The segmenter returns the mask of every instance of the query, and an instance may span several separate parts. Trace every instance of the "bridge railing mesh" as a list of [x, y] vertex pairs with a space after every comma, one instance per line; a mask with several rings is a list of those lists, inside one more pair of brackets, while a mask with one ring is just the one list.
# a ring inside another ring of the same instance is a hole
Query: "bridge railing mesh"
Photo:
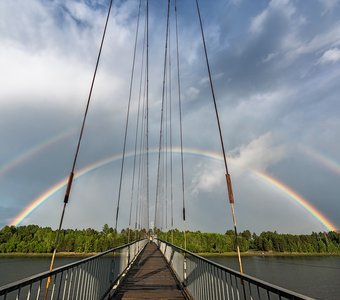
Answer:
[[100, 299], [105, 299], [113, 287], [118, 284], [122, 276], [145, 246], [148, 240], [146, 239], [127, 244], [79, 261], [55, 269], [50, 272], [44, 272], [22, 280], [0, 287], [0, 300], [23, 299], [27, 300], [32, 299], [36, 300], [43, 299], [71, 299], [91, 299], [95, 300]]
[[191, 298], [204, 300], [215, 299], [241, 300], [246, 299], [252, 300], [263, 299], [273, 300], [276, 299], [302, 299], [306, 300], [311, 298], [255, 278], [218, 264], [207, 259], [185, 250], [170, 243], [157, 239], [155, 241], [182, 286], [189, 294]]

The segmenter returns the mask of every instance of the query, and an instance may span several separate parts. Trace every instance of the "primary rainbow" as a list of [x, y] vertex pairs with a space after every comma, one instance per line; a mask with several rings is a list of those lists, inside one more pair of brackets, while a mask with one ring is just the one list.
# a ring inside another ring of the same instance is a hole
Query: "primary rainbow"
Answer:
[[[9, 225], [18, 226], [26, 217], [47, 200], [53, 195], [59, 191], [66, 186], [68, 181], [68, 176], [43, 193], [30, 203], [20, 214], [13, 218]], [[117, 154], [102, 160], [96, 162], [85, 167], [78, 171], [74, 177], [74, 180], [90, 172], [109, 164], [122, 159], [122, 154]], [[198, 150], [196, 149], [186, 148], [185, 151], [186, 154], [197, 155], [208, 157], [215, 160], [222, 160], [221, 156], [216, 153], [207, 151]], [[129, 152], [125, 154], [125, 158], [128, 158], [134, 156], [134, 152]], [[180, 153], [180, 147], [173, 147], [173, 153]], [[158, 148], [154, 148], [149, 150], [153, 154], [158, 153]]]
[[319, 211], [305, 199], [300, 195], [284, 184], [276, 179], [262, 172], [257, 171], [253, 171], [253, 173], [257, 176], [286, 194], [304, 208], [323, 225], [330, 231], [336, 231], [336, 226], [329, 220]]
[[[298, 203], [310, 213], [330, 231], [335, 231], [336, 228], [333, 223], [329, 220], [306, 200], [290, 188], [279, 181], [262, 172], [252, 170], [252, 173], [278, 189], [282, 192], [288, 195], [292, 199]], [[18, 226], [24, 219], [44, 202], [67, 185], [68, 178], [65, 178], [46, 191], [29, 204], [22, 212], [13, 219], [10, 225]], [[99, 161], [85, 167], [76, 173], [74, 180], [90, 172], [114, 162], [122, 159], [122, 154], [118, 154]], [[191, 148], [186, 148], [182, 151], [187, 155], [198, 155], [215, 160], [224, 161], [221, 155], [217, 153], [209, 151], [199, 150]], [[181, 152], [179, 147], [173, 147], [173, 153], [179, 154]], [[157, 148], [149, 150], [151, 154], [159, 153]], [[128, 152], [125, 156], [126, 158], [134, 156], [134, 152]]]

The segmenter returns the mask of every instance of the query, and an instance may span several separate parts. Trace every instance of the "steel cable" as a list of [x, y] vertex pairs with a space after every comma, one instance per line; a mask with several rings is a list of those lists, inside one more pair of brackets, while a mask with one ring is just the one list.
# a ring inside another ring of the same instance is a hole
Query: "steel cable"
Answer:
[[131, 74], [129, 92], [128, 105], [126, 118], [125, 129], [124, 139], [123, 146], [123, 152], [121, 168], [119, 186], [117, 205], [115, 224], [115, 230], [117, 230], [118, 221], [121, 196], [121, 190], [123, 178], [124, 166], [125, 161], [126, 145], [129, 121], [130, 109], [132, 95], [132, 91], [134, 76], [135, 65], [136, 55], [137, 43], [138, 39], [139, 25], [140, 14], [141, 0], [140, 0], [138, 14], [136, 30], [135, 41], [134, 47], [133, 60]]
[[208, 73], [211, 92], [215, 111], [216, 119], [218, 127], [219, 134], [223, 157], [225, 167], [227, 187], [228, 191], [229, 201], [231, 205], [232, 214], [234, 226], [235, 236], [237, 248], [238, 257], [239, 261], [240, 272], [243, 273], [243, 269], [242, 264], [240, 253], [236, 223], [236, 219], [234, 205], [234, 198], [232, 190], [232, 186], [230, 176], [228, 168], [222, 132], [216, 100], [213, 84], [210, 68], [210, 65], [208, 57], [206, 44], [203, 27], [200, 10], [198, 0], [196, 0], [196, 4], [200, 27], [205, 56]]
[[[101, 55], [106, 33], [111, 11], [113, 0], [110, 0], [110, 2], [108, 10], [104, 28], [102, 36], [99, 50], [97, 58], [94, 72], [91, 83], [87, 101], [80, 132], [77, 145], [73, 162], [71, 170], [69, 177], [66, 191], [64, 197], [64, 203], [61, 216], [56, 238], [52, 257], [50, 267], [50, 271], [52, 271], [54, 263], [55, 257], [59, 242], [60, 236], [60, 230], [61, 232], [64, 217], [66, 208], [69, 198], [72, 186], [76, 164], [84, 131], [88, 112], [92, 96], [92, 93], [95, 81]], [[49, 282], [50, 284], [50, 280], [48, 280], [46, 286], [45, 298], [47, 297]]]

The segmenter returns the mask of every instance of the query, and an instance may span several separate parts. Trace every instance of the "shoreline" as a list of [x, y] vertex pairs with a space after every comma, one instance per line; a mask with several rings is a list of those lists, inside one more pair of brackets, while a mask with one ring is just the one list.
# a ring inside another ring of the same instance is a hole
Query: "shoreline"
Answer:
[[[0, 258], [11, 257], [52, 257], [52, 253], [24, 253], [14, 252], [12, 253], [0, 253]], [[86, 253], [68, 252], [57, 252], [56, 257], [77, 257], [84, 258], [93, 256], [98, 254], [100, 253]]]
[[[272, 251], [268, 252], [254, 251], [249, 251], [247, 252], [241, 252], [241, 256], [246, 257], [251, 257], [255, 256], [260, 257], [298, 257], [319, 256], [340, 256], [340, 253], [311, 253], [289, 252], [276, 252]], [[24, 253], [14, 252], [12, 253], [0, 253], [0, 258], [11, 257], [52, 257], [52, 253]], [[67, 252], [57, 252], [57, 257], [74, 257], [85, 258], [93, 256], [100, 253], [89, 253]], [[226, 257], [237, 257], [237, 252], [225, 252], [223, 253], [194, 253], [200, 256], [207, 257], [217, 257], [215, 256], [221, 257], [225, 256]]]
[[[340, 256], [340, 253], [316, 253], [318, 252], [313, 253], [297, 252], [277, 252], [271, 251], [267, 252], [255, 251], [249, 251], [247, 252], [241, 252], [241, 256], [246, 257], [250, 257], [254, 256], [261, 257], [298, 257], [319, 256]], [[198, 253], [198, 255], [205, 257], [219, 256], [224, 257], [222, 256], [231, 257], [237, 257], [237, 252], [227, 252], [223, 253]]]

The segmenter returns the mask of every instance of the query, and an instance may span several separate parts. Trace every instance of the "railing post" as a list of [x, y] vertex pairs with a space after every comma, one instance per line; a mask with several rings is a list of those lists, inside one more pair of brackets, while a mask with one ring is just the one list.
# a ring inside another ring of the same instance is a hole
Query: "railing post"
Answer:
[[129, 267], [130, 263], [130, 258], [131, 260], [130, 253], [130, 247], [132, 246], [128, 246], [128, 264], [127, 264]]
[[186, 252], [184, 252], [183, 265], [183, 286], [186, 287], [187, 285], [187, 267], [186, 256]]

